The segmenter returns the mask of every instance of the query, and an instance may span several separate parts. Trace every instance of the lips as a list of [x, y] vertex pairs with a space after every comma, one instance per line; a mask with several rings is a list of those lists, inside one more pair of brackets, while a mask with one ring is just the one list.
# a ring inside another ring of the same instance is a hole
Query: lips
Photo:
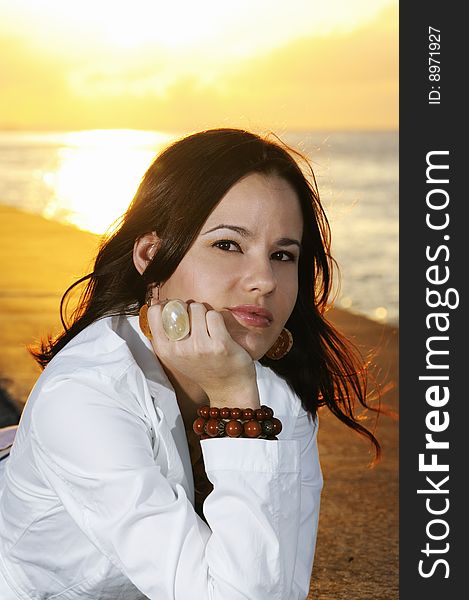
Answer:
[[246, 326], [261, 327], [269, 327], [273, 321], [273, 316], [271, 312], [265, 309], [255, 305], [239, 305], [241, 306], [229, 307], [228, 309], [241, 324]]

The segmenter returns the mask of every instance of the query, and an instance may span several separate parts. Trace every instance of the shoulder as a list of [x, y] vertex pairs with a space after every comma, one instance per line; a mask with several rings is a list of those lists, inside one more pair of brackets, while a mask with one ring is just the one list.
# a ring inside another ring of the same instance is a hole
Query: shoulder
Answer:
[[112, 326], [112, 318], [104, 318], [92, 324], [75, 337], [67, 346], [56, 355], [41, 375], [28, 400], [27, 406], [33, 422], [42, 430], [47, 423], [61, 424], [91, 420], [99, 421], [100, 415], [107, 414], [111, 410], [118, 413], [136, 416], [144, 421], [148, 420], [145, 399], [149, 395], [144, 374], [138, 366], [124, 340], [117, 335]]
[[110, 379], [119, 379], [124, 372], [135, 363], [126, 343], [116, 332], [115, 317], [106, 317], [94, 322], [80, 332], [56, 355], [45, 369], [44, 374], [51, 376], [60, 374], [65, 375], [79, 369], [91, 370], [105, 374]]

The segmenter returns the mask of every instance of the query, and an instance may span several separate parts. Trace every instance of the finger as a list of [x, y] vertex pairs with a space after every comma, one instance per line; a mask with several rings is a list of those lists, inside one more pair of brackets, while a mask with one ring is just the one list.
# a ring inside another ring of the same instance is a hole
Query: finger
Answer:
[[188, 310], [190, 318], [191, 328], [191, 332], [190, 334], [193, 339], [202, 340], [208, 339], [208, 333], [206, 321], [205, 316], [207, 311], [204, 305], [196, 302], [193, 302], [189, 304]]
[[206, 312], [205, 318], [207, 329], [209, 336], [214, 339], [222, 341], [226, 341], [227, 338], [231, 337], [226, 327], [225, 322], [223, 316], [220, 312], [214, 310], [210, 310]]

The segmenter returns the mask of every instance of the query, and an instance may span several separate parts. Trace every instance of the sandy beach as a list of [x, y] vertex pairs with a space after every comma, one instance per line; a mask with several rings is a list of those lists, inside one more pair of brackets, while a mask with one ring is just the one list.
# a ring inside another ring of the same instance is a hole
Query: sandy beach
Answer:
[[[319, 531], [310, 598], [321, 600], [393, 600], [398, 598], [398, 420], [383, 414], [379, 418], [375, 432], [383, 447], [383, 457], [376, 467], [368, 468], [372, 457], [368, 443], [347, 428], [330, 414], [321, 410], [319, 443], [324, 482]], [[58, 309], [61, 294], [70, 284], [85, 273], [93, 258], [99, 240], [97, 236], [7, 207], [0, 207], [0, 339], [2, 351], [0, 355], [0, 384], [20, 411], [40, 371], [25, 347], [60, 328]], [[398, 411], [397, 357], [398, 330], [334, 308], [329, 314], [331, 321], [357, 345], [365, 356], [372, 356], [370, 388], [374, 381], [384, 389], [380, 402], [390, 410]], [[0, 405], [0, 416], [9, 409]]]

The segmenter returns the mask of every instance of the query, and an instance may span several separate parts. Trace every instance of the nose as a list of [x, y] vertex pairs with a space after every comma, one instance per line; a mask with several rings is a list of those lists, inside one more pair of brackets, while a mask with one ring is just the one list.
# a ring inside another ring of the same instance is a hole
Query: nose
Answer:
[[244, 286], [247, 292], [257, 292], [261, 295], [267, 295], [272, 293], [277, 287], [277, 279], [273, 269], [272, 261], [268, 258], [259, 258], [255, 259], [252, 259], [246, 269], [244, 276]]

